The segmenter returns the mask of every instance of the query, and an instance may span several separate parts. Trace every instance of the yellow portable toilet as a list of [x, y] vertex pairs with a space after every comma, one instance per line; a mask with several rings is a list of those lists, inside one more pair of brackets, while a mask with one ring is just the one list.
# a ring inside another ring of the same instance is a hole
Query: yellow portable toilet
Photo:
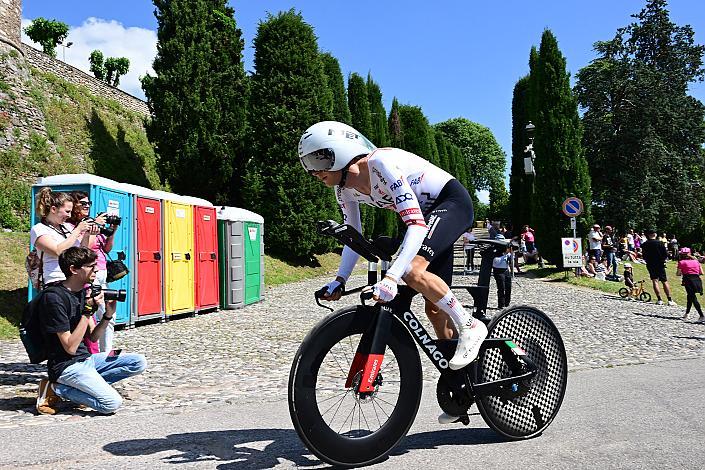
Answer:
[[195, 312], [194, 279], [194, 244], [193, 207], [185, 197], [161, 191], [156, 191], [164, 200], [163, 246], [164, 252], [164, 289], [165, 311], [166, 316], [191, 312]]

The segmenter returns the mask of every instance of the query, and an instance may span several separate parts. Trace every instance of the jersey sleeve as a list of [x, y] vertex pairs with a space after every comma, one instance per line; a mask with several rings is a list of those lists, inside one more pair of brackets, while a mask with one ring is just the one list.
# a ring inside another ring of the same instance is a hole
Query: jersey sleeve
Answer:
[[[336, 198], [341, 210], [343, 217], [343, 223], [350, 225], [362, 234], [362, 228], [359, 205], [358, 201], [349, 200], [345, 200], [343, 192], [340, 188], [336, 187]], [[353, 270], [359, 258], [357, 253], [347, 246], [345, 246], [342, 252], [342, 256], [337, 275], [347, 281]]]
[[405, 177], [399, 169], [387, 158], [380, 158], [374, 160], [374, 166], [386, 183], [386, 190], [393, 198], [396, 211], [407, 226], [407, 230], [403, 239], [399, 255], [387, 272], [387, 275], [399, 281], [408, 270], [412, 260], [419, 250], [428, 231], [420, 206], [419, 202]]

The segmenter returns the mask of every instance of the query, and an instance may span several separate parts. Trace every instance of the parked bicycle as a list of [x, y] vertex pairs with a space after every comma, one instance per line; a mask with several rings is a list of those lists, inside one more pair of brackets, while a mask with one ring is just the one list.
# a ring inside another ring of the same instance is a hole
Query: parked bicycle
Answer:
[[639, 285], [633, 288], [623, 287], [619, 289], [619, 293], [620, 297], [625, 298], [631, 297], [635, 299], [638, 299], [644, 302], [651, 302], [651, 294], [645, 290], [644, 285], [646, 281], [644, 280], [640, 280], [635, 283]]
[[[361, 304], [333, 312], [317, 324], [302, 342], [293, 361], [288, 384], [289, 410], [294, 427], [305, 445], [321, 460], [336, 466], [356, 466], [372, 464], [384, 458], [407, 433], [417, 414], [422, 392], [422, 371], [418, 349], [422, 350], [441, 374], [436, 387], [437, 400], [442, 410], [469, 425], [468, 410], [476, 402], [483, 419], [492, 429], [509, 439], [525, 439], [540, 435], [550, 424], [560, 409], [567, 383], [567, 361], [563, 341], [556, 327], [546, 314], [530, 306], [515, 306], [504, 310], [489, 320], [486, 315], [492, 259], [506, 250], [506, 240], [476, 240], [482, 259], [478, 284], [467, 288], [474, 300], [473, 315], [488, 323], [488, 332], [477, 359], [463, 369], [454, 372], [447, 365], [455, 350], [456, 340], [434, 340], [411, 310], [411, 301], [416, 292], [405, 286], [400, 286], [399, 293], [393, 301], [385, 304], [365, 305], [372, 295], [363, 286], [347, 291], [346, 295], [361, 292]], [[397, 247], [384, 237], [371, 244], [351, 226], [319, 221], [319, 231], [347, 245], [369, 261], [368, 286], [376, 283], [376, 263], [382, 262], [382, 277]], [[319, 306], [324, 289], [314, 293]]]

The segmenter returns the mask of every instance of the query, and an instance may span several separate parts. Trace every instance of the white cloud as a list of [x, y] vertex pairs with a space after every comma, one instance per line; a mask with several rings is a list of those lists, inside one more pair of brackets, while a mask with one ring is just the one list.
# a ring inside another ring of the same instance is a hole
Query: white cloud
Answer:
[[[116, 21], [90, 17], [77, 27], [71, 27], [67, 38], [64, 42], [72, 42], [71, 47], [65, 49], [61, 46], [57, 46], [57, 58], [63, 61], [65, 53], [65, 62], [90, 74], [90, 65], [88, 59], [92, 50], [99, 49], [105, 57], [127, 57], [130, 61], [130, 67], [128, 73], [121, 77], [119, 88], [126, 92], [143, 99], [145, 98], [140, 82], [139, 77], [149, 73], [153, 75], [152, 63], [157, 52], [157, 40], [156, 31], [135, 27], [126, 27]], [[24, 34], [24, 28], [31, 24], [31, 20], [22, 19], [22, 41], [41, 50], [41, 46], [34, 43]]]

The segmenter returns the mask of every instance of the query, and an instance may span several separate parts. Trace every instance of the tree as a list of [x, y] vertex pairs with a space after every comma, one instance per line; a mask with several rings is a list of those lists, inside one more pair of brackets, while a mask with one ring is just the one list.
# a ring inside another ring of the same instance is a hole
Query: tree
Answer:
[[583, 118], [586, 157], [589, 164], [598, 219], [626, 228], [657, 228], [682, 235], [698, 228], [702, 205], [701, 197], [703, 181], [703, 155], [701, 149], [705, 141], [704, 108], [702, 103], [688, 95], [688, 84], [704, 79], [703, 58], [705, 47], [695, 44], [691, 26], [678, 26], [671, 22], [665, 0], [649, 0], [639, 14], [633, 16], [637, 21], [617, 30], [614, 39], [594, 43], [598, 57], [578, 72], [575, 90], [580, 104], [585, 110]]
[[333, 99], [328, 84], [313, 28], [294, 9], [269, 16], [260, 24], [254, 41], [255, 53], [254, 59], [255, 71], [251, 79], [251, 101], [249, 116], [251, 125], [250, 148], [246, 182], [248, 198], [245, 205], [264, 216], [267, 224], [267, 249], [270, 254], [292, 260], [310, 262], [313, 254], [327, 252], [334, 246], [331, 238], [316, 234], [315, 221], [325, 219], [338, 219], [333, 192], [302, 169], [297, 153], [298, 143], [304, 131], [314, 123], [331, 119], [333, 115]]
[[100, 80], [104, 80], [105, 76], [105, 72], [104, 59], [103, 53], [99, 50], [93, 50], [89, 56], [90, 70], [96, 78]]
[[562, 203], [568, 196], [577, 196], [583, 201], [586, 210], [578, 220], [582, 234], [590, 218], [590, 206], [591, 196], [589, 175], [581, 144], [582, 130], [576, 102], [570, 87], [570, 78], [566, 68], [566, 62], [559, 50], [556, 38], [549, 30], [545, 30], [542, 36], [536, 73], [537, 94], [535, 98], [536, 108], [535, 112], [536, 126], [534, 145], [536, 156], [535, 166], [536, 176], [534, 185], [535, 191], [533, 199], [532, 218], [542, 255], [553, 264], [562, 266], [560, 237], [570, 235], [568, 220], [561, 212]]
[[332, 93], [333, 103], [333, 119], [350, 125], [353, 121], [347, 99], [344, 81], [338, 60], [331, 53], [322, 53], [321, 58], [327, 80], [328, 86]]
[[348, 78], [348, 102], [352, 117], [352, 126], [358, 131], [370, 139], [373, 144], [378, 145], [378, 143], [371, 139], [372, 131], [372, 127], [370, 105], [368, 97], [367, 88], [364, 80], [359, 74], [352, 72]]
[[427, 118], [420, 107], [409, 105], [399, 105], [398, 111], [403, 137], [402, 148], [434, 163], [434, 149], [435, 145], [433, 134]]
[[471, 177], [472, 187], [479, 190], [489, 190], [491, 182], [504, 178], [505, 164], [505, 154], [488, 128], [464, 118], [454, 118], [435, 125], [435, 129], [443, 133], [448, 140], [459, 148], [465, 157], [468, 173]]
[[368, 73], [367, 81], [366, 85], [371, 118], [371, 134], [367, 137], [379, 147], [386, 147], [390, 146], [389, 130], [387, 124], [387, 115], [382, 100], [383, 96], [379, 85], [372, 79], [371, 74]]
[[118, 87], [120, 77], [128, 72], [130, 63], [128, 58], [123, 57], [117, 58], [111, 57], [105, 60], [105, 81], [110, 85], [114, 87]]
[[403, 148], [404, 142], [399, 113], [399, 104], [396, 96], [393, 100], [388, 119], [388, 126], [391, 146], [397, 148]]
[[41, 45], [44, 53], [52, 57], [56, 57], [56, 46], [61, 43], [67, 37], [69, 29], [68, 25], [62, 22], [55, 20], [48, 20], [42, 17], [37, 17], [32, 23], [24, 29], [25, 32], [32, 41]]
[[242, 61], [243, 39], [233, 17], [234, 10], [227, 6], [225, 0], [154, 0], [158, 25], [158, 52], [153, 64], [155, 76], [147, 75], [141, 80], [152, 116], [147, 123], [147, 133], [157, 152], [157, 167], [162, 181], [167, 182], [175, 192], [204, 198], [218, 204], [241, 202], [244, 144], [246, 133], [246, 108], [248, 85]]
[[519, 79], [514, 88], [512, 107], [512, 158], [510, 180], [510, 209], [512, 226], [516, 228], [525, 224], [531, 225], [531, 209], [533, 176], [525, 174], [524, 158], [528, 155], [525, 151], [528, 144], [525, 127], [530, 120], [528, 115], [529, 75]]
[[491, 183], [489, 194], [489, 207], [488, 211], [489, 217], [493, 220], [507, 221], [509, 218], [509, 194], [506, 189], [504, 180], [498, 180]]

